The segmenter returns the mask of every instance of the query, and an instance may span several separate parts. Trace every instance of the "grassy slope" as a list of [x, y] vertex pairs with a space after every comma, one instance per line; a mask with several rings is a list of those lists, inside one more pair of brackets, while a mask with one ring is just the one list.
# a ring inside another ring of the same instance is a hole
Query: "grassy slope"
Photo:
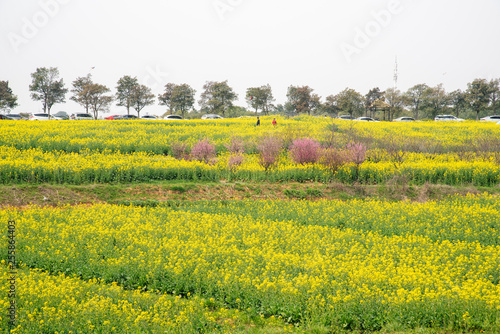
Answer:
[[99, 202], [118, 203], [126, 201], [157, 200], [161, 201], [172, 200], [237, 200], [250, 198], [255, 199], [302, 199], [313, 200], [321, 198], [346, 200], [356, 198], [378, 198], [390, 200], [410, 200], [422, 202], [429, 200], [437, 200], [452, 194], [483, 193], [500, 193], [500, 186], [487, 188], [483, 187], [469, 186], [454, 187], [443, 185], [426, 184], [421, 186], [411, 186], [394, 182], [381, 185], [368, 185], [333, 183], [328, 184], [314, 183], [254, 183], [232, 182], [208, 183], [194, 183], [179, 181], [175, 182], [165, 182], [133, 184], [60, 185], [46, 184], [4, 185], [0, 186], [0, 206], [23, 206], [31, 204], [57, 206], [61, 205]]

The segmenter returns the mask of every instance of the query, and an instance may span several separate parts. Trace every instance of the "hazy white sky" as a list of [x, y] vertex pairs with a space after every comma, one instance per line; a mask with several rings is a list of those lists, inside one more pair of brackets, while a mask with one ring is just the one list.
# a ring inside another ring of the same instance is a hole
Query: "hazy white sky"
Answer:
[[[270, 84], [277, 103], [285, 103], [288, 85], [309, 85], [322, 97], [337, 93], [347, 87], [355, 89], [363, 95], [377, 85], [383, 90], [394, 85], [393, 76], [396, 55], [398, 62], [398, 88], [403, 90], [420, 83], [435, 85], [442, 83], [447, 91], [462, 89], [475, 78], [500, 78], [500, 0], [316, 0], [140, 0], [0, 0], [1, 37], [0, 42], [0, 80], [8, 80], [21, 105], [14, 112], [36, 112], [41, 110], [41, 102], [31, 100], [29, 91], [30, 75], [38, 67], [57, 67], [69, 90], [72, 81], [91, 72], [95, 82], [107, 85], [114, 93], [117, 80], [124, 75], [136, 76], [140, 82], [151, 87], [156, 95], [163, 91], [163, 86], [169, 82], [190, 84], [197, 92], [197, 101], [205, 81], [227, 81], [240, 97], [236, 105], [246, 106], [244, 98], [247, 88]], [[67, 103], [54, 105], [52, 112], [63, 110], [70, 112], [83, 111], [82, 107], [68, 99]], [[165, 107], [156, 105], [144, 108], [143, 113], [161, 114]], [[112, 106], [111, 113], [125, 113], [124, 108]]]

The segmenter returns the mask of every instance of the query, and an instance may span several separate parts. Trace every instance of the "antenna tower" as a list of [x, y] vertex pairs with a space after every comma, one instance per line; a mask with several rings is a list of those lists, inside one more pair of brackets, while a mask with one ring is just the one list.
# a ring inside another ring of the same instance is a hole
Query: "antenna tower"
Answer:
[[395, 60], [394, 77], [393, 75], [394, 83], [394, 89], [397, 89], [398, 73], [398, 65], [397, 56], [395, 59]]

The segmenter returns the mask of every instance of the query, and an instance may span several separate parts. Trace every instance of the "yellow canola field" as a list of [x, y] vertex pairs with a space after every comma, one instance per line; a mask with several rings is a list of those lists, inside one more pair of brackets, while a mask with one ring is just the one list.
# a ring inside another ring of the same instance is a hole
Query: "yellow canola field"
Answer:
[[[288, 119], [279, 118], [277, 128], [270, 126], [270, 117], [263, 117], [262, 126], [256, 127], [253, 119], [193, 120], [176, 122], [160, 121], [92, 121], [0, 122], [0, 182], [5, 184], [21, 182], [81, 183], [104, 182], [146, 182], [156, 180], [205, 180], [302, 181], [381, 183], [398, 178], [417, 184], [428, 182], [454, 185], [471, 184], [482, 186], [494, 186], [500, 182], [500, 127], [490, 123], [462, 122], [453, 123], [439, 122], [394, 123], [352, 122], [320, 117], [300, 116]], [[307, 137], [315, 139], [324, 146], [346, 148], [348, 143], [361, 143], [367, 148], [366, 161], [359, 166], [344, 163], [330, 171], [321, 164], [298, 164], [293, 162], [288, 150], [295, 139]], [[173, 159], [174, 152], [181, 144], [189, 151], [195, 144], [206, 137], [215, 145], [217, 157], [208, 163]], [[259, 163], [258, 146], [267, 137], [273, 137], [284, 145], [278, 161], [267, 170]], [[229, 147], [234, 139], [246, 150], [244, 154], [229, 153]]]
[[146, 182], [158, 180], [204, 180], [215, 181], [223, 179], [235, 180], [298, 181], [314, 181], [327, 182], [335, 179], [344, 182], [360, 182], [370, 184], [382, 183], [395, 177], [403, 177], [408, 182], [419, 184], [427, 182], [455, 185], [472, 184], [483, 186], [491, 186], [500, 183], [500, 165], [491, 158], [480, 157], [465, 161], [452, 154], [436, 155], [411, 153], [404, 162], [397, 164], [392, 161], [366, 161], [359, 166], [352, 164], [343, 164], [334, 173], [321, 164], [295, 164], [286, 153], [281, 154], [276, 165], [267, 171], [259, 162], [259, 156], [255, 154], [242, 155], [242, 163], [238, 165], [230, 165], [231, 153], [221, 153], [212, 164], [193, 160], [176, 159], [169, 156], [138, 152], [127, 154], [107, 151], [99, 152], [86, 150], [79, 153], [69, 153], [62, 151], [45, 152], [40, 149], [21, 150], [6, 146], [0, 146], [0, 183], [69, 183], [73, 184], [117, 182]]
[[[15, 312], [16, 318], [14, 326], [9, 324], [10, 317], [6, 317], [5, 311], [0, 314], [0, 328], [4, 329], [11, 328], [10, 333], [128, 333], [176, 333], [181, 334], [205, 332], [212, 333], [238, 332], [249, 326], [264, 325], [280, 329], [280, 332], [292, 332], [292, 328], [275, 318], [261, 319], [256, 323], [250, 322], [244, 314], [238, 311], [217, 307], [214, 300], [205, 300], [195, 296], [188, 299], [151, 292], [145, 292], [140, 289], [127, 291], [115, 283], [105, 284], [96, 278], [85, 281], [60, 274], [53, 276], [38, 270], [24, 269], [15, 269], [16, 282], [15, 286], [16, 297]], [[0, 287], [0, 308], [4, 311], [9, 309], [11, 299], [8, 299], [7, 285], [3, 284]], [[4, 282], [9, 280], [12, 275], [5, 265], [0, 265], [0, 279]]]
[[264, 116], [260, 127], [256, 127], [253, 118], [215, 120], [157, 121], [64, 121], [24, 122], [0, 121], [0, 145], [12, 146], [20, 149], [39, 148], [45, 151], [56, 151], [79, 152], [86, 149], [131, 152], [143, 151], [158, 154], [169, 153], [174, 143], [183, 142], [191, 146], [200, 139], [209, 138], [217, 147], [218, 151], [223, 151], [225, 146], [230, 143], [232, 137], [240, 138], [252, 146], [263, 136], [274, 135], [284, 138], [288, 144], [292, 139], [310, 137], [322, 142], [333, 141], [344, 143], [351, 140], [357, 141], [369, 139], [370, 144], [382, 149], [391, 143], [402, 148], [410, 148], [433, 153], [459, 150], [474, 150], [474, 146], [497, 142], [500, 137], [500, 127], [490, 122], [481, 123], [473, 122], [417, 122], [411, 123], [399, 122], [353, 122], [321, 117], [301, 116], [290, 118], [277, 117], [278, 125], [275, 129], [271, 124], [272, 116]]
[[[399, 233], [380, 233], [367, 227], [356, 229], [356, 225], [334, 227], [300, 223], [291, 219], [278, 220], [252, 216], [252, 210], [247, 208], [248, 215], [238, 213], [209, 213], [165, 207], [141, 208], [106, 205], [96, 205], [91, 207], [37, 208], [2, 211], [2, 219], [18, 221], [19, 253], [28, 265], [46, 270], [65, 272], [86, 279], [99, 276], [105, 283], [117, 282], [124, 287], [137, 288], [146, 286], [151, 290], [202, 296], [223, 302], [230, 307], [256, 311], [265, 316], [275, 315], [291, 322], [305, 324], [314, 323], [343, 328], [375, 330], [394, 322], [410, 327], [440, 327], [458, 329], [480, 328], [485, 329], [500, 329], [500, 246], [495, 241], [485, 244], [467, 237], [467, 241], [453, 236], [454, 229], [461, 229], [450, 219], [447, 236], [432, 238], [424, 233], [426, 227], [413, 231], [403, 224]], [[423, 204], [419, 216], [412, 215], [409, 225], [432, 225], [432, 216], [426, 216], [425, 212], [438, 210], [436, 202]], [[296, 211], [312, 215], [319, 213], [296, 202]], [[385, 207], [383, 202], [371, 202], [372, 211], [381, 213]], [[267, 209], [279, 211], [282, 202], [267, 201]], [[471, 208], [482, 207], [482, 198], [469, 200]], [[392, 224], [391, 220], [380, 215], [381, 224]], [[455, 212], [455, 216], [468, 215], [469, 210]], [[458, 224], [468, 220], [464, 217]]]

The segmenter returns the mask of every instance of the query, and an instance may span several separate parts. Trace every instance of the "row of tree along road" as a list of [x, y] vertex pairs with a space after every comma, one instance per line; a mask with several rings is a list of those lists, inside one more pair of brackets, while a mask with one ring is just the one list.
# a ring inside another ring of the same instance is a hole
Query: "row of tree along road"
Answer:
[[[457, 90], [447, 93], [441, 84], [431, 87], [425, 84], [418, 84], [403, 92], [392, 87], [382, 92], [377, 86], [364, 95], [349, 87], [337, 94], [327, 96], [324, 101], [308, 86], [289, 86], [287, 92], [287, 102], [283, 105], [276, 105], [270, 85], [248, 88], [245, 97], [249, 110], [233, 105], [238, 96], [226, 81], [219, 82], [209, 81], [204, 84], [199, 103], [200, 108], [197, 112], [194, 107], [196, 91], [188, 84], [166, 83], [163, 92], [156, 97], [152, 92], [151, 88], [139, 83], [137, 77], [123, 76], [118, 80], [115, 94], [105, 85], [93, 82], [91, 74], [73, 80], [70, 99], [81, 105], [87, 113], [92, 113], [96, 120], [100, 112], [107, 112], [113, 102], [126, 108], [128, 114], [134, 109], [138, 117], [144, 108], [155, 103], [157, 98], [159, 104], [166, 106], [167, 114], [178, 114], [185, 117], [199, 113], [219, 114], [223, 116], [237, 116], [251, 112], [255, 113], [293, 115], [298, 114], [329, 115], [348, 114], [353, 117], [366, 116], [387, 120], [403, 115], [410, 115], [417, 119], [434, 118], [437, 114], [449, 113], [466, 118], [474, 118], [478, 120], [481, 114], [495, 114], [497, 101], [500, 94], [500, 79], [476, 79], [468, 84], [465, 90]], [[53, 105], [65, 102], [68, 90], [65, 86], [57, 68], [49, 68], [41, 67], [31, 74], [32, 80], [29, 89], [33, 100], [41, 101], [44, 112], [49, 114]], [[4, 113], [8, 113], [17, 106], [17, 97], [11, 90], [7, 81], [0, 81], [0, 108]]]

